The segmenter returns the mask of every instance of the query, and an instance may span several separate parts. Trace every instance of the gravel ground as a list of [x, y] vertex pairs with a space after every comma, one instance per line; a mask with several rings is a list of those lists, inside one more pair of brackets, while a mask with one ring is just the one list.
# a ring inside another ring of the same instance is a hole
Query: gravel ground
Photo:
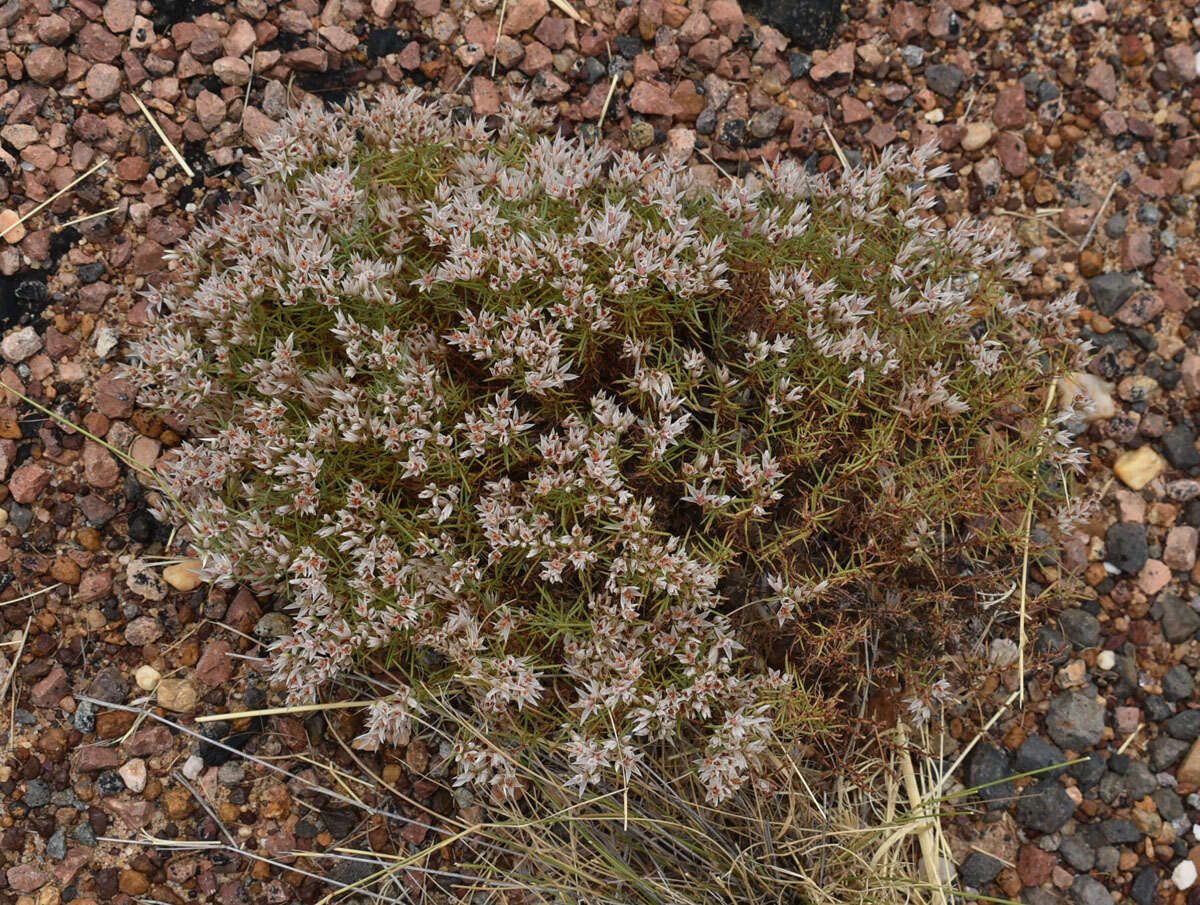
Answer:
[[[773, 28], [729, 0], [579, 4], [577, 20], [546, 0], [415, 0], [301, 0], [280, 4], [254, 0], [8, 0], [0, 15], [0, 305], [0, 379], [150, 467], [180, 441], [180, 425], [137, 409], [117, 373], [126, 343], [146, 320], [138, 289], [173, 279], [168, 251], [198, 221], [241, 196], [240, 156], [286, 109], [309, 95], [332, 102], [388, 82], [440, 92], [445, 107], [489, 115], [516, 86], [557, 109], [564, 129], [625, 146], [690, 156], [707, 180], [789, 154], [822, 171], [840, 165], [830, 135], [852, 164], [891, 144], [939, 139], [954, 173], [942, 183], [938, 214], [949, 224], [967, 212], [1008, 219], [1035, 262], [1030, 298], [1080, 291], [1087, 303], [1081, 328], [1102, 349], [1086, 381], [1101, 404], [1079, 438], [1094, 452], [1088, 483], [1103, 497], [1094, 519], [1031, 576], [1051, 609], [1027, 678], [1028, 706], [1003, 718], [969, 757], [963, 781], [976, 785], [1083, 756], [1073, 767], [996, 785], [950, 826], [962, 886], [1031, 903], [1200, 902], [1200, 837], [1200, 699], [1194, 689], [1200, 627], [1200, 451], [1195, 443], [1200, 389], [1200, 256], [1195, 235], [1200, 177], [1200, 8], [1185, 2], [990, 5], [968, 1], [853, 5], [825, 51], [804, 45], [816, 20], [770, 2], [755, 7]], [[265, 758], [286, 754], [302, 779], [331, 783], [331, 766], [360, 769], [335, 739], [356, 735], [348, 712], [196, 724], [194, 716], [268, 706], [274, 701], [254, 656], [288, 624], [268, 599], [196, 586], [170, 531], [149, 515], [153, 486], [103, 448], [0, 388], [0, 679], [12, 675], [3, 707], [8, 753], [0, 766], [0, 902], [314, 902], [327, 891], [285, 852], [321, 850], [337, 840], [382, 851], [416, 851], [456, 804], [437, 784], [445, 758], [431, 739], [399, 752], [355, 755], [402, 793], [407, 822], [368, 816], [169, 726], [86, 701], [155, 705], [169, 720]], [[980, 641], [997, 668], [951, 719], [944, 743], [950, 753], [970, 739], [1019, 682], [1004, 624]], [[97, 837], [132, 838], [144, 831], [162, 839], [227, 840], [278, 865], [224, 852], [97, 843]], [[312, 748], [316, 766], [295, 759]]]

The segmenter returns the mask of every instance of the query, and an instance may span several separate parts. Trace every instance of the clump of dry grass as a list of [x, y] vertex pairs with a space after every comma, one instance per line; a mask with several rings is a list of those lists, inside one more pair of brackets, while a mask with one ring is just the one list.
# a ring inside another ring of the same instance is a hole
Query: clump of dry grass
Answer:
[[[291, 866], [246, 849], [223, 827], [204, 791], [176, 778], [214, 820], [222, 838], [194, 841], [148, 837], [102, 839], [109, 844], [219, 850], [272, 865], [289, 878], [325, 879], [331, 891], [319, 902], [458, 903], [645, 905], [945, 905], [956, 898], [951, 853], [939, 820], [977, 789], [949, 788], [949, 780], [975, 745], [969, 742], [951, 759], [939, 750], [928, 729], [911, 742], [904, 729], [882, 732], [846, 752], [838, 769], [825, 768], [794, 732], [782, 732], [763, 755], [771, 770], [719, 805], [705, 804], [703, 783], [687, 757], [664, 748], [652, 753], [637, 783], [578, 792], [569, 784], [570, 766], [549, 744], [530, 737], [520, 749], [490, 741], [469, 723], [469, 715], [440, 703], [436, 718], [419, 729], [426, 742], [466, 732], [496, 757], [508, 759], [520, 776], [522, 794], [481, 805], [460, 794], [456, 811], [445, 818], [432, 816], [385, 777], [381, 764], [396, 754], [355, 751], [350, 743], [359, 722], [347, 708], [324, 706], [322, 739], [341, 748], [341, 756], [325, 747], [293, 756], [310, 769], [292, 773], [287, 762], [262, 751], [260, 756], [208, 740], [259, 771], [279, 776], [314, 808], [322, 801], [358, 812], [362, 818], [355, 830], [323, 851], [291, 852], [301, 860]], [[133, 712], [200, 739], [201, 734], [151, 711], [84, 698], [101, 707]], [[410, 824], [428, 831], [420, 843], [401, 841]], [[981, 738], [1015, 699], [1015, 693], [980, 732]]]
[[569, 784], [570, 764], [548, 746], [530, 741], [516, 758], [510, 749], [489, 745], [494, 755], [510, 759], [526, 790], [518, 800], [495, 799], [483, 821], [461, 829], [466, 856], [454, 868], [464, 878], [444, 889], [453, 900], [534, 903], [619, 903], [623, 905], [767, 905], [771, 903], [809, 903], [813, 905], [908, 905], [948, 902], [954, 872], [938, 818], [942, 783], [938, 758], [914, 757], [904, 730], [880, 734], [847, 754], [838, 771], [815, 766], [804, 744], [779, 737], [765, 754], [771, 768], [761, 781], [718, 805], [706, 804], [703, 784], [687, 758], [665, 750], [646, 761], [643, 775], [635, 785], [607, 787], [578, 795]]

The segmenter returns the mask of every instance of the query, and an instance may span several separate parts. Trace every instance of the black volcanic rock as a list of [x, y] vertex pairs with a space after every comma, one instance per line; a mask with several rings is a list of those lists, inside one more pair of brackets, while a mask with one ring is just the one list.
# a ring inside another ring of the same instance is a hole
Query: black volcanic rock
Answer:
[[764, 23], [772, 26], [801, 47], [812, 49], [828, 47], [836, 32], [841, 20], [842, 0], [746, 0], [743, 8]]

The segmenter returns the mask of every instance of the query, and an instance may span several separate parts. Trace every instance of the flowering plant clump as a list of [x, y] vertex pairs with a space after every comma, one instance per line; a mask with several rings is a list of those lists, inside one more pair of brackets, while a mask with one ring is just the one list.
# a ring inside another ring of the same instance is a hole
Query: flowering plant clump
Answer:
[[[1066, 339], [1067, 302], [1036, 314], [1010, 293], [1024, 272], [1013, 245], [988, 226], [930, 227], [929, 148], [830, 180], [783, 162], [750, 183], [711, 190], [695, 184], [689, 169], [542, 134], [549, 120], [520, 102], [490, 120], [455, 123], [408, 93], [331, 112], [312, 107], [290, 116], [250, 165], [254, 199], [194, 233], [176, 255], [179, 281], [151, 299], [161, 316], [134, 355], [141, 400], [185, 418], [194, 433], [164, 474], [213, 579], [275, 589], [295, 607], [294, 633], [274, 648], [274, 671], [295, 703], [371, 655], [407, 683], [401, 693], [372, 707], [363, 743], [400, 741], [433, 697], [470, 706], [480, 729], [498, 737], [534, 726], [572, 765], [575, 786], [636, 776], [645, 745], [702, 739], [698, 773], [712, 800], [722, 800], [756, 775], [765, 741], [805, 687], [852, 664], [864, 628], [902, 613], [931, 633], [964, 569], [1011, 542], [1015, 526], [1000, 517], [1081, 459], [1032, 395], [1085, 353]], [[509, 761], [464, 737], [456, 746], [458, 779], [510, 795], [521, 785]], [[902, 590], [901, 600], [870, 601], [878, 586]], [[769, 656], [779, 638], [794, 648], [792, 656]]]

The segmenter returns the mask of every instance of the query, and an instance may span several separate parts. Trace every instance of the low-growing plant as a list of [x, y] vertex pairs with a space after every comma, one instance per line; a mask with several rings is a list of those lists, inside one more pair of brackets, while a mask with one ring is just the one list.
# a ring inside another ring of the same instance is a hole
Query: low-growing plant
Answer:
[[[573, 787], [637, 776], [647, 745], [700, 744], [695, 767], [710, 800], [723, 801], [757, 774], [775, 724], [823, 726], [836, 716], [838, 688], [852, 680], [867, 630], [889, 633], [896, 656], [927, 656], [954, 635], [981, 563], [1011, 551], [1029, 495], [1054, 500], [1081, 457], [1055, 423], [1044, 422], [1038, 393], [1085, 352], [1067, 339], [1068, 300], [1033, 311], [1013, 294], [1027, 270], [995, 226], [933, 227], [933, 148], [885, 152], [878, 164], [827, 178], [785, 161], [742, 183], [707, 189], [677, 160], [649, 161], [545, 133], [549, 118], [520, 102], [483, 121], [454, 122], [412, 94], [392, 93], [333, 112], [311, 107], [289, 116], [248, 167], [254, 198], [197, 229], [174, 256], [176, 282], [150, 296], [159, 318], [134, 355], [141, 401], [181, 417], [194, 431], [164, 473], [211, 579], [277, 590], [295, 608], [294, 632], [273, 649], [275, 674], [294, 703], [369, 659], [403, 677], [407, 690], [372, 707], [362, 743], [402, 742], [430, 693], [450, 694], [495, 741], [540, 733], [570, 759]], [[457, 747], [458, 780], [512, 796], [523, 784], [510, 762], [468, 736]]]

